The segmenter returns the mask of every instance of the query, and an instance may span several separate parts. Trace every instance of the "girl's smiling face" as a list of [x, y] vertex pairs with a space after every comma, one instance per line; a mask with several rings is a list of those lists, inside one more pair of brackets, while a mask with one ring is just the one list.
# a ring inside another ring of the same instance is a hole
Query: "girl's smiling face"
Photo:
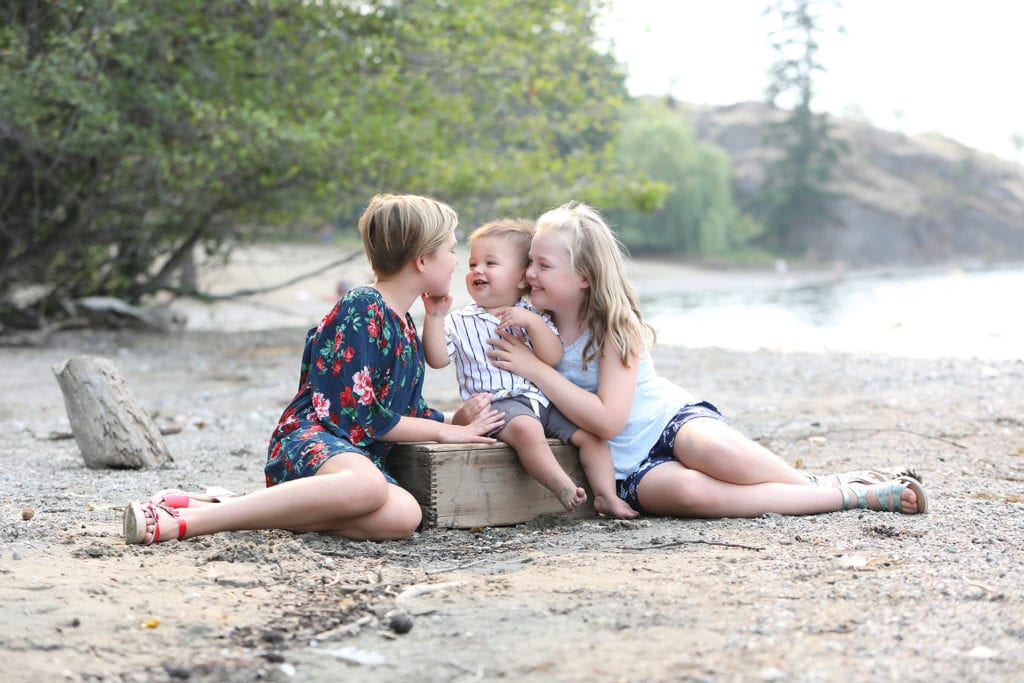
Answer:
[[454, 250], [456, 242], [455, 233], [453, 229], [443, 244], [437, 250], [424, 256], [427, 267], [424, 273], [426, 282], [425, 293], [434, 296], [444, 296], [448, 294], [450, 288], [452, 276], [457, 265], [457, 257]]
[[569, 250], [556, 234], [547, 232], [540, 232], [533, 239], [530, 251], [530, 264], [526, 272], [526, 279], [531, 288], [531, 302], [536, 308], [551, 311], [557, 317], [561, 311], [563, 315], [577, 312], [583, 301], [584, 292], [589, 286], [587, 280], [575, 272], [571, 266]]

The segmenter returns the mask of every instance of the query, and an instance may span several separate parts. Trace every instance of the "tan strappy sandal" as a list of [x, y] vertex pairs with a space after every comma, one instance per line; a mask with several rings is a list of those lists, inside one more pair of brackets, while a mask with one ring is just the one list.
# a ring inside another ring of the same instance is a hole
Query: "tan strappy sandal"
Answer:
[[203, 493], [191, 493], [178, 489], [167, 489], [157, 492], [148, 501], [158, 505], [162, 505], [172, 508], [184, 508], [191, 507], [193, 501], [207, 503], [220, 503], [232, 498], [236, 498], [240, 495], [222, 487], [208, 487]]
[[922, 478], [909, 467], [900, 467], [891, 471], [887, 470], [858, 470], [826, 475], [806, 475], [811, 484], [817, 486], [831, 486], [835, 487], [856, 484], [872, 486], [894, 480], [901, 477], [909, 477], [922, 483]]

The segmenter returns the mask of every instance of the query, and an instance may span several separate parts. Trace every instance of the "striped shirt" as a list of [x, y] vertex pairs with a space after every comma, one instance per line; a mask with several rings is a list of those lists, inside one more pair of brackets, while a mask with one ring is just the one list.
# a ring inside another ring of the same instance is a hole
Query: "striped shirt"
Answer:
[[[511, 372], [494, 367], [486, 354], [491, 348], [487, 343], [488, 339], [497, 338], [498, 318], [475, 302], [459, 310], [449, 313], [444, 320], [448, 355], [454, 362], [461, 395], [463, 401], [476, 393], [491, 393], [495, 399], [524, 396], [547, 406], [549, 401], [532, 382]], [[516, 306], [538, 313], [525, 299], [521, 299]], [[557, 334], [557, 330], [548, 315], [540, 314], [545, 323]]]

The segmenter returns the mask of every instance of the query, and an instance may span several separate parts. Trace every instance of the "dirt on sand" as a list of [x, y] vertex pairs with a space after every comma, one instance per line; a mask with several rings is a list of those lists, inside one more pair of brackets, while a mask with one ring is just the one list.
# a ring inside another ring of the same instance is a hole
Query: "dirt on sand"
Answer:
[[[198, 490], [214, 484], [245, 492], [260, 487], [268, 435], [295, 388], [304, 327], [267, 331], [150, 333], [77, 331], [56, 334], [37, 347], [0, 348], [0, 649], [4, 680], [205, 681], [468, 681], [473, 680], [642, 681], [1020, 680], [1024, 653], [1024, 363], [685, 349], [662, 344], [654, 355], [660, 372], [722, 408], [733, 425], [812, 473], [905, 463], [919, 471], [929, 489], [931, 512], [918, 516], [857, 511], [806, 517], [767, 516], [736, 520], [570, 520], [551, 515], [514, 527], [461, 530], [431, 529], [399, 542], [371, 543], [279, 531], [236, 532], [149, 547], [126, 546], [120, 533], [123, 505], [170, 486]], [[165, 438], [175, 460], [165, 467], [140, 471], [87, 470], [73, 440], [48, 437], [69, 427], [52, 365], [82, 353], [109, 357], [158, 424], [182, 427]], [[431, 375], [426, 394], [442, 409], [455, 403], [451, 377]]]

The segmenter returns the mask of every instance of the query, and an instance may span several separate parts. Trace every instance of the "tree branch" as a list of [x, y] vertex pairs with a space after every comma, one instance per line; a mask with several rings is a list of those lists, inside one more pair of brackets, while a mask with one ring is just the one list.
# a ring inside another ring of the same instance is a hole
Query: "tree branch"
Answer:
[[619, 546], [620, 550], [639, 551], [672, 547], [687, 544], [702, 544], [745, 549], [757, 551], [765, 549], [760, 547], [699, 539], [689, 539], [657, 544], [638, 546]]
[[277, 290], [315, 276], [337, 266], [350, 262], [362, 254], [362, 252], [353, 252], [343, 257], [306, 273], [297, 276], [277, 284], [258, 288], [243, 289], [224, 294], [214, 294], [204, 293], [194, 289], [166, 286], [159, 287], [156, 291], [165, 291], [178, 296], [185, 296], [194, 298], [204, 301], [215, 301], [228, 300], [265, 293]]

